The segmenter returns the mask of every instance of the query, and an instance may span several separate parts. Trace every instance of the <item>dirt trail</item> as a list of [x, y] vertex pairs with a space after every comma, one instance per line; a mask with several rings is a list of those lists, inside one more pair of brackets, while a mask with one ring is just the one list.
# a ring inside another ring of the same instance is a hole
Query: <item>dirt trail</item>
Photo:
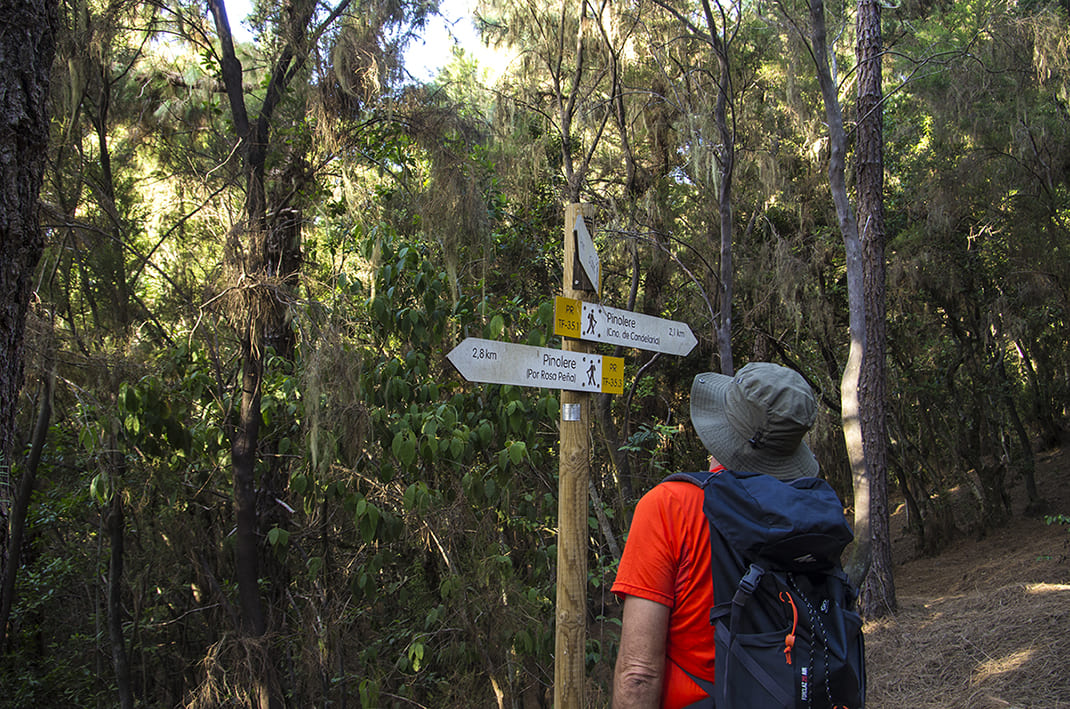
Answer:
[[[1016, 501], [1012, 522], [980, 539], [958, 538], [936, 557], [922, 558], [912, 554], [913, 539], [901, 531], [895, 533], [895, 558], [907, 559], [896, 566], [895, 577], [900, 612], [893, 618], [866, 625], [868, 683], [867, 707], [871, 709], [960, 708], [1070, 709], [1070, 528], [1022, 516], [1023, 502]], [[1070, 515], [1070, 451], [1064, 450], [1038, 457], [1038, 486], [1052, 513]], [[903, 529], [902, 509], [893, 514], [893, 529]]]

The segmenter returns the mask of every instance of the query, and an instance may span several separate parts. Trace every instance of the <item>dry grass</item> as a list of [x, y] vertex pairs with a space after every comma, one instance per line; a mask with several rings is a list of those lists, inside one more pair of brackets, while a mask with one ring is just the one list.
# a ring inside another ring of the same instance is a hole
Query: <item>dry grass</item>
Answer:
[[[960, 540], [935, 558], [915, 558], [895, 568], [900, 611], [895, 617], [866, 624], [868, 688], [867, 706], [871, 709], [897, 709], [923, 707], [986, 709], [1070, 709], [1070, 538], [1065, 527], [1018, 516], [1005, 528], [982, 539]], [[1052, 512], [1070, 513], [1070, 491], [1064, 492], [1070, 453], [1061, 453], [1042, 460], [1038, 478], [1042, 494], [1053, 503]], [[910, 544], [904, 536], [895, 543]]]
[[1070, 600], [1070, 585], [1015, 583], [996, 589], [927, 600], [917, 597], [904, 597], [898, 616], [867, 626], [869, 708], [938, 707], [994, 707], [1047, 708], [1070, 707], [1070, 676], [1065, 665], [1070, 654], [1070, 615], [1065, 611]]

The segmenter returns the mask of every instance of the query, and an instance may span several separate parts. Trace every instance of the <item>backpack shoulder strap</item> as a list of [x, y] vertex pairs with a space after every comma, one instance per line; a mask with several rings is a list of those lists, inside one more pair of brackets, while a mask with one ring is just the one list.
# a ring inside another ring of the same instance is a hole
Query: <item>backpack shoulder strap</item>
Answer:
[[706, 486], [709, 480], [714, 474], [709, 472], [676, 472], [665, 477], [659, 482], [682, 481], [689, 482], [703, 488]]

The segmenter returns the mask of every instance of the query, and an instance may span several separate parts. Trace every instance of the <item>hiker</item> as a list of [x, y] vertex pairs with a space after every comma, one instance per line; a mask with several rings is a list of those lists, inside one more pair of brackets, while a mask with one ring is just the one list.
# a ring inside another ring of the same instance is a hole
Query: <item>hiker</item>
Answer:
[[[713, 572], [728, 563], [723, 559], [712, 559], [709, 523], [703, 511], [704, 488], [686, 481], [670, 481], [654, 486], [637, 505], [612, 591], [623, 600], [622, 631], [613, 684], [613, 708], [618, 709], [637, 707], [712, 707], [715, 655], [714, 627], [711, 623], [711, 608], [715, 607]], [[772, 363], [749, 363], [733, 377], [712, 373], [699, 374], [692, 383], [690, 408], [691, 422], [710, 455], [710, 470], [714, 473], [725, 470], [762, 474], [786, 481], [817, 476], [819, 465], [803, 439], [815, 420], [816, 404], [810, 386], [798, 372]], [[718, 598], [720, 604], [732, 598]]]

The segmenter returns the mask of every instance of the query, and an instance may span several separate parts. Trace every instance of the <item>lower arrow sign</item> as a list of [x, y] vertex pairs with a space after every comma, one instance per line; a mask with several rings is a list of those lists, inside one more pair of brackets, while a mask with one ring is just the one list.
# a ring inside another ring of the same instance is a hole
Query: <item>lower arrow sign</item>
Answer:
[[467, 381], [580, 391], [621, 394], [623, 390], [623, 358], [560, 350], [470, 337], [465, 339], [446, 356]]

